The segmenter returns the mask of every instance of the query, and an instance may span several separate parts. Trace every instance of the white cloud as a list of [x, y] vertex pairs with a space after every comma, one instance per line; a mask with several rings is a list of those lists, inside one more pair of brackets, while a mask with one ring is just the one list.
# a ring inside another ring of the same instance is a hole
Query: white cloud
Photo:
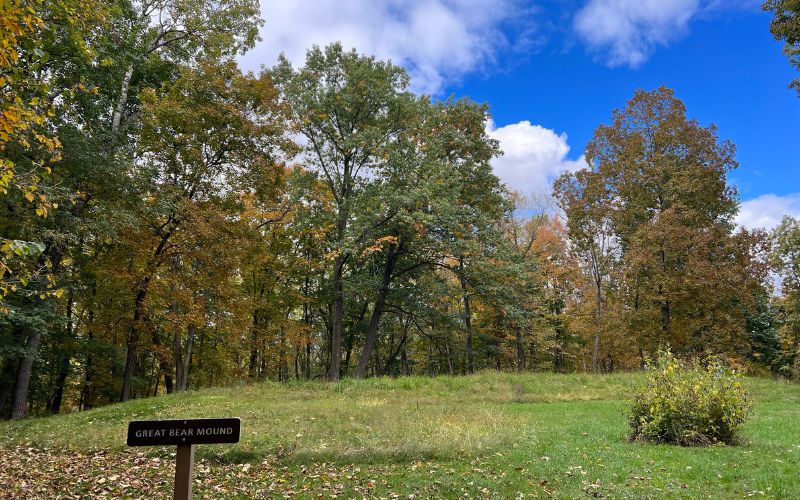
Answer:
[[621, 66], [626, 65], [636, 68], [646, 61], [658, 47], [664, 46], [688, 34], [690, 22], [698, 19], [715, 15], [721, 11], [735, 9], [758, 9], [759, 0], [588, 0], [584, 7], [577, 12], [574, 19], [574, 29], [590, 49], [606, 55], [609, 66]]
[[240, 60], [244, 68], [256, 70], [262, 65], [272, 66], [282, 51], [296, 65], [302, 64], [307, 50], [314, 44], [322, 46], [340, 40], [346, 49], [355, 48], [360, 52], [391, 60], [407, 68], [412, 76], [412, 90], [422, 93], [439, 93], [447, 83], [458, 79], [492, 61], [497, 51], [510, 44], [499, 26], [519, 13], [516, 8], [516, 0], [268, 0], [261, 0], [261, 15], [266, 20], [261, 32], [262, 41]]
[[789, 215], [796, 218], [800, 218], [800, 193], [794, 193], [783, 196], [779, 196], [774, 194], [765, 194], [753, 199], [742, 202], [739, 214], [736, 218], [736, 223], [739, 225], [749, 229], [760, 228], [772, 229], [779, 224], [784, 215]]
[[591, 49], [599, 51], [608, 51], [608, 65], [613, 66], [628, 65], [636, 68], [645, 61], [658, 46], [663, 46], [685, 34], [688, 30], [689, 21], [697, 14], [701, 6], [701, 0], [590, 0], [575, 16], [575, 28], [578, 34]]
[[486, 125], [489, 135], [500, 142], [500, 146], [504, 153], [502, 157], [493, 160], [492, 165], [497, 176], [511, 189], [525, 195], [544, 193], [549, 193], [554, 179], [563, 172], [576, 170], [585, 167], [586, 163], [583, 156], [576, 160], [567, 159], [570, 149], [566, 133], [558, 134], [553, 130], [532, 124], [527, 120], [497, 128], [492, 120]]

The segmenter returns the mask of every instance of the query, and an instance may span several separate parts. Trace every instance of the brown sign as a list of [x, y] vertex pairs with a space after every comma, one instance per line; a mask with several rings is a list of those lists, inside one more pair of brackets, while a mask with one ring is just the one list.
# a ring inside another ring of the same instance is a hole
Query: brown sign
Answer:
[[127, 446], [191, 445], [196, 444], [211, 444], [234, 443], [238, 442], [240, 438], [240, 418], [222, 418], [220, 419], [163, 420], [155, 421], [133, 421], [129, 423], [127, 439]]

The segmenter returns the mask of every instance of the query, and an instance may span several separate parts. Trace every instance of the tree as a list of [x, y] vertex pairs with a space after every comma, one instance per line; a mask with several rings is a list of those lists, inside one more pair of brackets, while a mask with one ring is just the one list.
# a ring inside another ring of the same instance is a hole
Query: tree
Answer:
[[[452, 250], [452, 241], [443, 247], [440, 236], [448, 232], [459, 235], [453, 240], [465, 245], [468, 240], [474, 243], [491, 236], [485, 225], [497, 228], [506, 206], [498, 180], [489, 167], [489, 160], [498, 153], [496, 143], [488, 137], [482, 124], [487, 120], [487, 108], [464, 99], [433, 104], [426, 97], [417, 102], [417, 117], [406, 125], [402, 142], [396, 140], [393, 157], [380, 172], [382, 180], [380, 195], [383, 216], [381, 225], [369, 238], [377, 244], [368, 249], [372, 252], [385, 245], [385, 252], [378, 253], [384, 260], [376, 297], [355, 375], [363, 378], [377, 339], [379, 326], [389, 291], [394, 291], [394, 305], [404, 304], [402, 296], [411, 293], [420, 271], [429, 270], [447, 258]], [[462, 224], [469, 219], [476, 221], [471, 230], [463, 230]], [[498, 241], [499, 231], [493, 237]], [[482, 195], [485, 205], [480, 205]], [[496, 203], [487, 203], [492, 198]]]
[[120, 62], [124, 63], [124, 69], [119, 82], [119, 91], [112, 113], [111, 132], [118, 133], [127, 111], [135, 73], [144, 66], [154, 64], [151, 56], [157, 55], [164, 60], [177, 64], [190, 63], [196, 59], [223, 58], [241, 53], [253, 47], [262, 21], [259, 17], [259, 6], [257, 0], [121, 0], [114, 6], [122, 12], [122, 30], [115, 34], [120, 37], [119, 43], [124, 47]]
[[[40, 181], [51, 174], [53, 164], [60, 159], [60, 141], [53, 135], [50, 123], [58, 110], [68, 106], [76, 88], [57, 80], [69, 49], [79, 52], [78, 59], [91, 59], [89, 47], [79, 37], [90, 32], [104, 13], [97, 0], [5, 0], [0, 3], [0, 163], [0, 194], [5, 197], [19, 195], [34, 206], [37, 217], [45, 217], [50, 210], [57, 207], [39, 188]], [[41, 241], [7, 238], [3, 234], [0, 238], [0, 312], [8, 312], [4, 299], [8, 294], [21, 291], [32, 281], [47, 277], [47, 270], [39, 258], [46, 249]], [[51, 87], [60, 83], [60, 89]]]
[[771, 235], [772, 239], [771, 262], [773, 270], [780, 276], [782, 296], [777, 301], [781, 316], [780, 334], [783, 353], [783, 370], [788, 372], [795, 380], [800, 381], [800, 220], [785, 215], [780, 225], [773, 230]]
[[[598, 127], [585, 152], [591, 168], [560, 181], [562, 198], [568, 202], [571, 227], [587, 227], [578, 215], [597, 209], [612, 232], [611, 241], [619, 245], [622, 279], [621, 292], [627, 303], [629, 320], [636, 323], [642, 345], [652, 352], [659, 346], [671, 346], [675, 352], [737, 352], [746, 338], [744, 308], [765, 281], [763, 261], [758, 257], [761, 239], [758, 234], [744, 232], [734, 235], [732, 220], [737, 208], [735, 191], [726, 184], [725, 174], [737, 166], [734, 156], [735, 148], [731, 143], [717, 140], [716, 127], [702, 127], [694, 120], [687, 119], [684, 106], [670, 90], [663, 87], [651, 92], [638, 91], [624, 109], [613, 112], [611, 124]], [[599, 195], [589, 194], [595, 185]]]
[[[800, 69], [800, 1], [796, 0], [767, 0], [762, 4], [762, 9], [773, 13], [774, 15], [770, 25], [770, 31], [777, 40], [785, 42], [784, 51], [791, 64]], [[794, 80], [790, 86], [800, 92], [800, 78]]]
[[[296, 71], [284, 56], [272, 72], [293, 113], [293, 129], [307, 139], [303, 157], [325, 182], [333, 200], [333, 209], [329, 235], [333, 307], [328, 380], [339, 380], [341, 365], [341, 347], [345, 304], [344, 284], [347, 263], [358, 256], [358, 248], [366, 246], [364, 230], [382, 221], [365, 219], [360, 211], [368, 199], [370, 185], [374, 183], [373, 175], [391, 160], [394, 143], [403, 129], [414, 97], [407, 91], [408, 77], [403, 69], [392, 64], [343, 50], [340, 44], [334, 44], [322, 49], [315, 47], [307, 53], [305, 66]], [[362, 221], [361, 227], [353, 227], [355, 217]]]
[[599, 361], [604, 312], [607, 308], [607, 288], [610, 284], [612, 269], [618, 256], [617, 242], [613, 233], [611, 220], [612, 206], [611, 190], [607, 188], [602, 178], [591, 171], [586, 169], [573, 173], [565, 173], [554, 183], [554, 195], [567, 216], [570, 239], [574, 244], [573, 250], [578, 257], [590, 285], [594, 299], [594, 335], [592, 357], [592, 370], [596, 373], [600, 371]]
[[153, 89], [145, 93], [142, 136], [139, 146], [142, 152], [142, 168], [149, 172], [150, 180], [143, 195], [146, 201], [142, 217], [148, 221], [150, 232], [148, 239], [143, 242], [139, 276], [135, 279], [133, 315], [127, 338], [127, 353], [121, 399], [126, 400], [131, 396], [131, 385], [142, 328], [147, 324], [146, 301], [151, 284], [158, 271], [176, 256], [172, 241], [198, 203], [215, 203], [224, 193], [223, 182], [231, 186], [252, 181], [256, 185], [270, 185], [276, 176], [276, 162], [284, 148], [291, 148], [291, 142], [284, 137], [284, 108], [276, 102], [277, 94], [268, 76], [264, 73], [258, 77], [241, 75], [234, 62], [228, 61], [218, 65], [206, 61], [199, 69], [184, 69], [181, 77], [173, 84], [166, 86], [161, 96]]
[[[90, 62], [93, 57], [91, 46], [94, 30], [105, 12], [99, 3], [91, 0], [31, 0], [3, 3], [0, 12], [0, 128], [0, 193], [4, 198], [0, 240], [0, 312], [7, 316], [11, 350], [0, 361], [4, 375], [0, 381], [0, 413], [16, 418], [24, 416], [32, 377], [33, 365], [44, 333], [53, 326], [56, 309], [50, 301], [62, 296], [65, 290], [56, 287], [62, 231], [47, 232], [43, 230], [51, 221], [44, 220], [58, 205], [51, 190], [42, 185], [61, 159], [61, 144], [55, 132], [61, 122], [60, 118], [88, 88], [73, 76], [69, 68]], [[9, 414], [6, 411], [7, 394], [14, 394]]]

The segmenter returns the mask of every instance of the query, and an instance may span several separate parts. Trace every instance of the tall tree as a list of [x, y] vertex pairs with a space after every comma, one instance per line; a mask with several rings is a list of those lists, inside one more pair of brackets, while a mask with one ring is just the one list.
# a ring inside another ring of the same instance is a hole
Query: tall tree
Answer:
[[567, 217], [570, 238], [574, 244], [573, 250], [578, 257], [590, 285], [594, 301], [594, 335], [592, 355], [592, 369], [596, 374], [600, 369], [599, 362], [603, 324], [603, 317], [607, 300], [607, 289], [617, 254], [616, 239], [611, 226], [612, 203], [611, 192], [602, 178], [590, 170], [583, 169], [577, 172], [564, 174], [554, 183], [554, 194]]
[[131, 384], [142, 330], [147, 321], [146, 302], [151, 283], [157, 272], [175, 256], [172, 241], [198, 203], [212, 203], [224, 194], [226, 184], [235, 186], [244, 180], [269, 185], [276, 176], [276, 163], [284, 147], [292, 146], [284, 137], [283, 107], [277, 103], [277, 94], [268, 76], [264, 74], [258, 77], [241, 75], [234, 62], [228, 61], [221, 64], [205, 63], [197, 69], [185, 69], [180, 79], [167, 86], [162, 96], [152, 89], [143, 96], [144, 108], [142, 136], [139, 146], [142, 152], [141, 168], [150, 173], [150, 182], [144, 195], [148, 202], [142, 217], [149, 221], [150, 235], [144, 245], [140, 271], [134, 286], [133, 316], [127, 336], [127, 352], [121, 397], [123, 401], [131, 397]]
[[732, 218], [737, 209], [735, 191], [726, 184], [726, 173], [737, 166], [732, 143], [718, 140], [715, 126], [704, 127], [686, 117], [684, 106], [670, 90], [663, 87], [651, 92], [637, 91], [625, 108], [614, 112], [611, 124], [598, 127], [585, 152], [591, 170], [579, 173], [586, 181], [572, 184], [583, 197], [592, 185], [600, 186], [602, 197], [586, 197], [589, 207], [603, 205], [615, 240], [620, 248], [630, 318], [637, 318], [647, 331], [660, 331], [657, 336], [644, 340], [651, 350], [658, 346], [670, 345], [675, 351], [736, 349], [745, 337], [743, 306], [764, 280], [763, 267], [755, 256], [759, 236], [746, 233], [733, 235]]
[[[460, 232], [462, 222], [471, 218], [496, 228], [507, 206], [497, 178], [487, 167], [490, 159], [497, 153], [496, 143], [488, 137], [482, 125], [488, 117], [486, 107], [464, 100], [453, 100], [432, 104], [428, 98], [418, 100], [416, 118], [408, 120], [402, 141], [395, 141], [393, 157], [380, 171], [382, 181], [380, 195], [383, 216], [381, 225], [372, 234], [370, 240], [376, 243], [370, 250], [386, 247], [385, 252], [375, 253], [384, 261], [371, 316], [355, 376], [363, 377], [376, 342], [381, 319], [390, 289], [395, 288], [395, 302], [403, 302], [398, 296], [412, 292], [398, 283], [413, 286], [405, 280], [417, 276], [417, 271], [441, 264], [442, 252], [440, 237], [445, 230], [457, 234], [459, 243], [489, 237], [486, 227], [476, 223], [470, 231]], [[479, 195], [489, 199], [494, 196], [495, 203], [481, 205]]]
[[[64, 116], [88, 88], [81, 82], [73, 68], [93, 61], [92, 45], [96, 29], [104, 11], [97, 2], [86, 0], [33, 0], [20, 2], [5, 2], [0, 11], [0, 23], [3, 27], [0, 39], [0, 189], [4, 200], [0, 224], [0, 310], [9, 322], [2, 336], [9, 332], [11, 350], [0, 358], [0, 366], [5, 375], [0, 383], [0, 414], [17, 418], [24, 416], [32, 377], [33, 367], [44, 333], [51, 328], [58, 310], [52, 302], [65, 292], [57, 287], [61, 259], [69, 230], [60, 228], [54, 219], [49, 217], [62, 201], [52, 186], [53, 169], [60, 166], [62, 147], [57, 135]], [[11, 386], [14, 396], [9, 415], [6, 404]], [[17, 295], [11, 304], [3, 299], [10, 294]], [[14, 378], [7, 375], [16, 371]]]
[[[296, 71], [284, 56], [272, 72], [292, 110], [294, 130], [306, 138], [304, 158], [310, 167], [316, 170], [327, 186], [333, 200], [329, 234], [333, 309], [328, 380], [339, 380], [341, 365], [341, 349], [345, 304], [344, 284], [348, 262], [359, 256], [357, 248], [364, 246], [365, 230], [383, 221], [366, 219], [360, 211], [371, 193], [367, 187], [375, 182], [374, 174], [391, 159], [393, 143], [402, 132], [414, 97], [407, 91], [408, 77], [403, 69], [392, 64], [343, 50], [340, 44], [334, 44], [322, 49], [315, 47], [307, 53], [305, 66]], [[354, 227], [353, 222], [356, 217], [364, 223], [361, 227]]]

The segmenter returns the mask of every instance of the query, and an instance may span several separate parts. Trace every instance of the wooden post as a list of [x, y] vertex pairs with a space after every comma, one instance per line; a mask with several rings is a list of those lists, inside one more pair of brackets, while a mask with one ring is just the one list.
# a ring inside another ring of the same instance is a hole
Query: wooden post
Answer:
[[174, 500], [190, 500], [192, 497], [193, 467], [195, 444], [189, 445], [177, 445], [177, 451], [174, 489]]
[[177, 446], [174, 491], [174, 499], [179, 500], [188, 500], [192, 499], [193, 465], [196, 444], [206, 444], [238, 443], [241, 435], [241, 423], [239, 418], [207, 418], [199, 419], [148, 421], [133, 421], [128, 424], [127, 446]]

